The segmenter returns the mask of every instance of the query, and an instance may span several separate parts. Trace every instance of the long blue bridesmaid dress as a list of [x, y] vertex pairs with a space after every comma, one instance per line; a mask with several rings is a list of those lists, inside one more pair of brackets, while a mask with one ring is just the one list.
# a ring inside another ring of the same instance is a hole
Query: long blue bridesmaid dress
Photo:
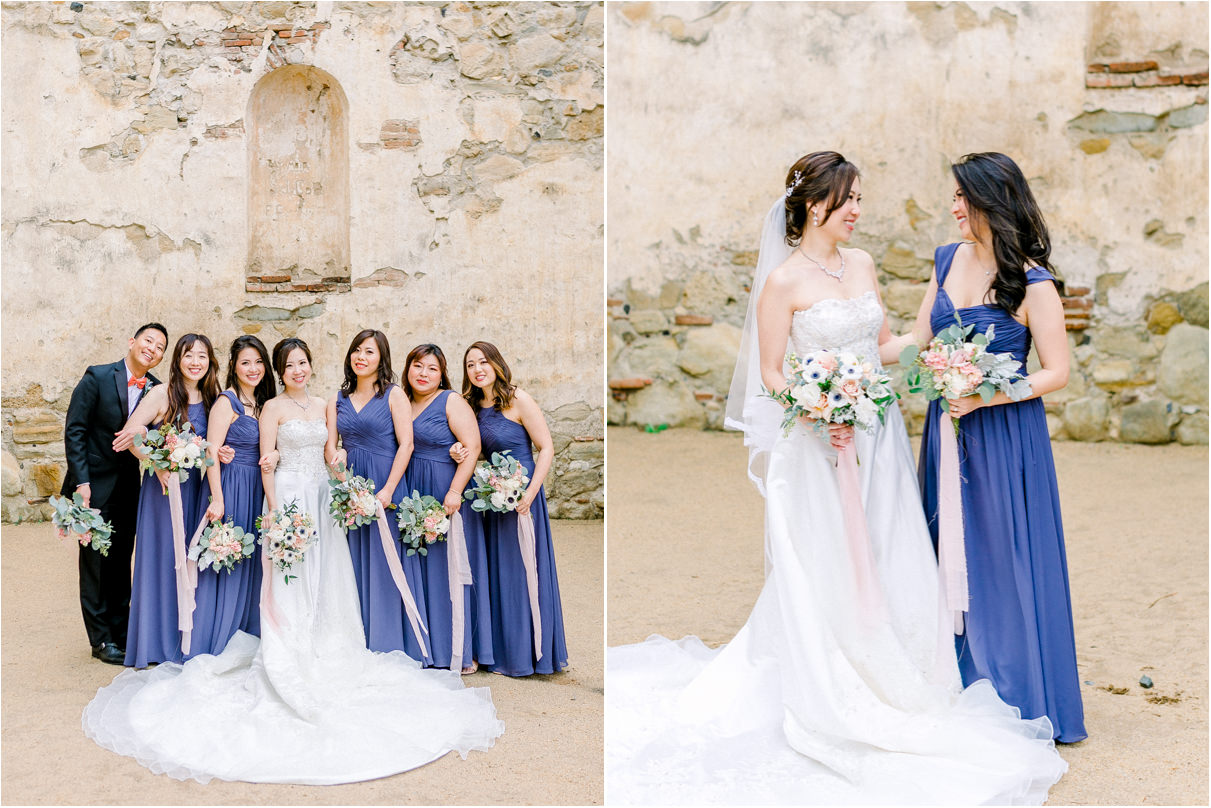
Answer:
[[[428, 663], [432, 658], [424, 653], [407, 619], [402, 598], [390, 573], [382, 546], [377, 521], [348, 531], [348, 540], [360, 601], [362, 621], [368, 649], [380, 652], [401, 650], [414, 659]], [[389, 405], [392, 384], [380, 395], [376, 395], [359, 411], [342, 391], [337, 394], [337, 429], [347, 456], [348, 469], [353, 474], [373, 481], [377, 491], [387, 481], [399, 446]], [[388, 528], [392, 537], [391, 550], [399, 557], [405, 578], [416, 602], [422, 627], [428, 619], [419, 558], [405, 556], [398, 541], [394, 510], [387, 510]], [[392, 496], [394, 504], [407, 495], [405, 482], [402, 478]]]
[[[262, 573], [259, 552], [236, 563], [230, 572], [210, 569], [199, 571], [190, 651], [186, 659], [202, 654], [219, 654], [237, 629], [259, 636], [259, 598]], [[235, 452], [235, 458], [228, 464], [220, 464], [220, 481], [224, 505], [223, 521], [230, 521], [247, 532], [256, 534], [255, 520], [263, 512], [264, 492], [259, 465], [259, 422], [249, 415], [233, 391], [223, 391], [237, 416], [228, 429], [225, 441]]]
[[[960, 419], [959, 447], [962, 503], [970, 600], [964, 634], [954, 638], [964, 686], [988, 678], [1004, 701], [1019, 708], [1027, 719], [1047, 715], [1053, 725], [1055, 741], [1070, 743], [1087, 738], [1078, 676], [1060, 501], [1043, 401], [1038, 399], [980, 408]], [[995, 353], [1010, 352], [1024, 364], [1032, 344], [1029, 330], [998, 306], [986, 304], [957, 310], [964, 325], [975, 325], [974, 334], [995, 325], [994, 339], [987, 349]], [[939, 401], [930, 403], [923, 437], [919, 476], [926, 516], [936, 547], [938, 532]], [[958, 247], [957, 243], [937, 248], [935, 258], [938, 292], [929, 318], [934, 334], [955, 322], [956, 309], [943, 286]], [[1054, 280], [1045, 269], [1035, 267], [1026, 272], [1028, 284]]]
[[[517, 513], [484, 512], [484, 528], [488, 549], [488, 577], [492, 600], [492, 632], [496, 663], [487, 669], [510, 676], [554, 673], [567, 666], [567, 653], [557, 575], [545, 492], [541, 487], [530, 508], [535, 530], [539, 610], [542, 633], [542, 658], [535, 660], [532, 615], [525, 571], [518, 542]], [[522, 464], [531, 478], [535, 468], [530, 437], [524, 426], [508, 418], [495, 407], [481, 408], [477, 413], [484, 456], [507, 451]]]
[[[154, 663], [183, 661], [179, 629], [173, 539], [169, 500], [155, 474], [144, 473], [139, 498], [131, 604], [124, 664], [128, 667], [142, 668]], [[201, 520], [208, 505], [209, 489], [205, 482], [204, 469], [193, 468], [181, 485], [184, 538], [186, 544]], [[187, 418], [195, 434], [205, 438], [208, 415], [206, 406], [201, 402], [189, 405]]]
[[[458, 467], [448, 452], [456, 439], [449, 426], [446, 414], [447, 398], [454, 391], [442, 389], [413, 421], [414, 451], [406, 473], [408, 496], [414, 490], [442, 501], [449, 490]], [[464, 588], [463, 667], [469, 667], [474, 659], [482, 667], [490, 667], [495, 659], [491, 628], [492, 623], [485, 543], [482, 519], [472, 508], [468, 500], [460, 508], [473, 584]], [[453, 616], [448, 578], [448, 546], [446, 542], [437, 542], [428, 546], [428, 554], [420, 558], [423, 571], [433, 657], [432, 666], [448, 667], [451, 661]]]

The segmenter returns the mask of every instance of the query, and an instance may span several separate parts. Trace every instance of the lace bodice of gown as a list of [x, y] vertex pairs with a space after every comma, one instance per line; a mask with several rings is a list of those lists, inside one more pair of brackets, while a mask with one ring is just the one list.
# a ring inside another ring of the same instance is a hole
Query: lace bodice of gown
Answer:
[[790, 335], [790, 345], [800, 357], [823, 348], [835, 352], [850, 352], [880, 369], [878, 337], [884, 319], [883, 310], [873, 290], [854, 298], [821, 300], [807, 309], [794, 312]]
[[312, 476], [323, 476], [327, 474], [323, 453], [327, 435], [327, 426], [325, 420], [309, 420], [295, 419], [284, 422], [279, 426], [277, 444], [280, 456], [278, 471], [286, 471], [300, 473]]

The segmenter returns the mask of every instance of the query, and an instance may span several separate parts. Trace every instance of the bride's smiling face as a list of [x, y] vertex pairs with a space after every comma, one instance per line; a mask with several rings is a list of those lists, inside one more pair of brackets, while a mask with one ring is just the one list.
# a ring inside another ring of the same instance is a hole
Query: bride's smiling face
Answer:
[[283, 378], [284, 385], [289, 390], [296, 391], [304, 389], [312, 374], [312, 369], [305, 352], [300, 348], [295, 348], [288, 354], [285, 364]]
[[[860, 179], [855, 178], [845, 201], [828, 217], [827, 221], [822, 221], [818, 228], [825, 235], [839, 242], [849, 242], [856, 225], [857, 221], [861, 214], [861, 192]], [[827, 208], [827, 200], [815, 204], [815, 209], [819, 217], [823, 217]], [[808, 228], [815, 229], [809, 220]]]

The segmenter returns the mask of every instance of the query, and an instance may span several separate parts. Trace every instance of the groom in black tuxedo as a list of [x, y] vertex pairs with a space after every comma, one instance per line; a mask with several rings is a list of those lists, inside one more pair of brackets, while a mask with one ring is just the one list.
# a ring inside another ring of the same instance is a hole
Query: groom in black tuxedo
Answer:
[[125, 422], [149, 388], [160, 382], [147, 372], [160, 363], [167, 346], [167, 330], [157, 322], [142, 325], [130, 340], [126, 358], [114, 363], [89, 367], [72, 394], [65, 422], [67, 473], [61, 493], [65, 496], [80, 492], [86, 506], [99, 508], [102, 518], [113, 523], [112, 544], [106, 557], [90, 547], [81, 546], [79, 553], [79, 581], [82, 612], [93, 655], [104, 662], [121, 665], [124, 661], [131, 588], [131, 567], [139, 489], [138, 461], [127, 451], [132, 444], [132, 436], [121, 434]]

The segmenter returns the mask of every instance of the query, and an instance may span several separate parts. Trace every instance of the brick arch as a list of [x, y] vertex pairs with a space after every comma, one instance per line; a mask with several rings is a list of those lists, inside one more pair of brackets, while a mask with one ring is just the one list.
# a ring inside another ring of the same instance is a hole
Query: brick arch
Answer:
[[348, 100], [339, 82], [329, 73], [313, 66], [297, 64], [282, 66], [264, 75], [251, 91], [246, 114], [249, 234], [246, 291], [336, 291], [349, 289], [350, 273], [349, 219], [350, 214]]

